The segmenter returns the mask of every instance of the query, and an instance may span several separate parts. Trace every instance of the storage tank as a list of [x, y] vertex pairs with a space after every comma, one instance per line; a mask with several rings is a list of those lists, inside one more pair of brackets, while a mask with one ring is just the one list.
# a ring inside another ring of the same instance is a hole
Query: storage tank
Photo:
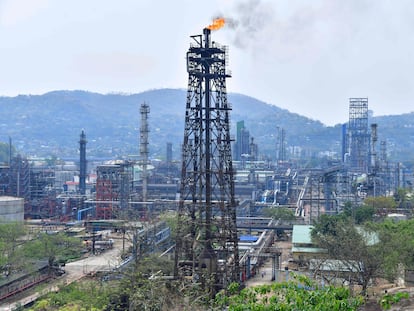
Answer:
[[9, 196], [0, 196], [0, 223], [11, 222], [23, 222], [24, 220], [24, 199], [22, 198], [13, 197]]

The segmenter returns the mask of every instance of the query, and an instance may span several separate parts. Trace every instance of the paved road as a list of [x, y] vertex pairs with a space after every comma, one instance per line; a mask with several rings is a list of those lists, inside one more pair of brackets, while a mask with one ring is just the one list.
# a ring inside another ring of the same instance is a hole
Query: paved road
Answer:
[[282, 253], [280, 260], [281, 260], [281, 270], [276, 271], [276, 280], [272, 280], [272, 259], [267, 259], [259, 269], [259, 271], [256, 275], [245, 282], [246, 287], [266, 284], [270, 284], [274, 282], [280, 282], [287, 281], [288, 277], [284, 269], [288, 264], [288, 260], [290, 256], [291, 246], [291, 242], [283, 242], [279, 241], [275, 242], [274, 246], [280, 249]]

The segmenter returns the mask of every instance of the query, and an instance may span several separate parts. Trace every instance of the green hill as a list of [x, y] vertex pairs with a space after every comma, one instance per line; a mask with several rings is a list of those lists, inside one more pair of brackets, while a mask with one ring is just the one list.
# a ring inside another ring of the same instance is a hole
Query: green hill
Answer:
[[[178, 89], [158, 89], [135, 94], [100, 94], [82, 91], [55, 91], [40, 95], [22, 95], [15, 97], [0, 97], [0, 141], [7, 143], [10, 136], [17, 151], [23, 154], [42, 156], [56, 155], [62, 158], [78, 158], [78, 138], [82, 129], [87, 133], [87, 157], [119, 158], [138, 154], [140, 117], [139, 108], [145, 101], [150, 107], [149, 121], [150, 132], [149, 141], [150, 157], [165, 157], [167, 141], [173, 143], [173, 158], [180, 159], [180, 147], [183, 136], [186, 90]], [[341, 126], [328, 127], [321, 123], [244, 95], [231, 93], [227, 97], [233, 108], [231, 113], [232, 135], [235, 136], [235, 123], [244, 119], [246, 127], [259, 146], [259, 152], [274, 159], [277, 131], [278, 127], [285, 130], [287, 147], [299, 145], [302, 155], [311, 156], [324, 151], [340, 152]], [[411, 161], [414, 141], [414, 113], [404, 115], [376, 117], [369, 121], [378, 124], [379, 141], [386, 140], [390, 154], [397, 161]]]

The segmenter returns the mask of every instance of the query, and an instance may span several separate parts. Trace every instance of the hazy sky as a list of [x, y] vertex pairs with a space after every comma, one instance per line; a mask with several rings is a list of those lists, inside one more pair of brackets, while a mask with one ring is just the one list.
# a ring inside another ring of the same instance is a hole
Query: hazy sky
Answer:
[[374, 110], [374, 115], [397, 114], [414, 111], [414, 4], [409, 0], [198, 0], [6, 0], [0, 0], [0, 95], [39, 94], [54, 90], [85, 90], [102, 93], [117, 92], [135, 93], [166, 87], [187, 89], [187, 77], [185, 55], [191, 42], [190, 35], [201, 34], [203, 28], [211, 23], [213, 17], [224, 16], [228, 22], [225, 27], [212, 33], [212, 39], [229, 47], [229, 67], [233, 76], [227, 83], [228, 92], [242, 93], [330, 125], [348, 121], [349, 97], [369, 97], [369, 109]]

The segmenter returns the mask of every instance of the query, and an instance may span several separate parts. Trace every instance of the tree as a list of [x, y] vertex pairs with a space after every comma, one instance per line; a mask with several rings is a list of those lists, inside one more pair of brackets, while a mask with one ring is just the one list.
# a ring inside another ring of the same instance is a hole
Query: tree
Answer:
[[380, 245], [377, 234], [368, 227], [356, 227], [353, 222], [349, 217], [333, 216], [323, 215], [320, 219], [314, 226], [311, 233], [313, 242], [319, 247], [327, 250], [326, 258], [336, 260], [340, 263], [347, 272], [349, 279], [353, 282], [360, 284], [362, 287], [362, 294], [365, 294], [370, 281], [380, 273], [385, 255], [384, 250]]
[[371, 228], [377, 232], [381, 245], [382, 251], [384, 254], [383, 270], [384, 276], [391, 281], [395, 279], [398, 275], [400, 273], [401, 265], [405, 268], [414, 269], [414, 220], [393, 221], [388, 219], [380, 223], [371, 223]]
[[14, 270], [18, 270], [22, 268], [25, 264], [24, 257], [21, 253], [21, 248], [18, 246], [22, 243], [21, 238], [26, 232], [23, 223], [9, 223], [7, 224], [0, 224], [0, 264], [3, 270], [7, 276], [11, 274]]
[[25, 245], [25, 251], [28, 257], [28, 258], [41, 259], [47, 259], [49, 268], [52, 270], [56, 263], [57, 259], [67, 260], [75, 258], [79, 256], [81, 247], [81, 242], [78, 238], [68, 237], [64, 233], [60, 232], [55, 234], [41, 233], [36, 240], [29, 241]]
[[177, 294], [173, 287], [166, 286], [166, 281], [162, 279], [163, 272], [155, 273], [149, 276], [137, 271], [136, 269], [132, 269], [126, 273], [113, 289], [109, 296], [109, 301], [106, 310], [155, 310], [169, 310], [166, 307], [174, 305], [172, 302]]
[[397, 204], [393, 197], [380, 196], [378, 197], [367, 197], [364, 201], [364, 205], [366, 206], [370, 206], [375, 209], [376, 213], [378, 214], [382, 214], [387, 213], [391, 210], [395, 210], [397, 206]]
[[375, 213], [375, 209], [373, 206], [369, 205], [365, 205], [359, 206], [357, 207], [353, 206], [351, 202], [347, 202], [345, 205], [344, 210], [344, 215], [348, 217], [353, 218], [355, 224], [362, 224], [368, 221], [373, 221]]
[[398, 188], [394, 195], [394, 199], [399, 208], [406, 209], [411, 208], [412, 205], [410, 193], [407, 189], [403, 188]]
[[171, 232], [171, 236], [174, 237], [176, 236], [177, 232], [178, 221], [177, 214], [176, 212], [168, 211], [165, 212], [159, 215], [159, 217], [161, 221], [165, 221], [168, 227], [170, 228]]
[[277, 220], [292, 221], [296, 219], [296, 217], [294, 211], [286, 207], [277, 207], [265, 208], [263, 212], [266, 217], [270, 217]]

